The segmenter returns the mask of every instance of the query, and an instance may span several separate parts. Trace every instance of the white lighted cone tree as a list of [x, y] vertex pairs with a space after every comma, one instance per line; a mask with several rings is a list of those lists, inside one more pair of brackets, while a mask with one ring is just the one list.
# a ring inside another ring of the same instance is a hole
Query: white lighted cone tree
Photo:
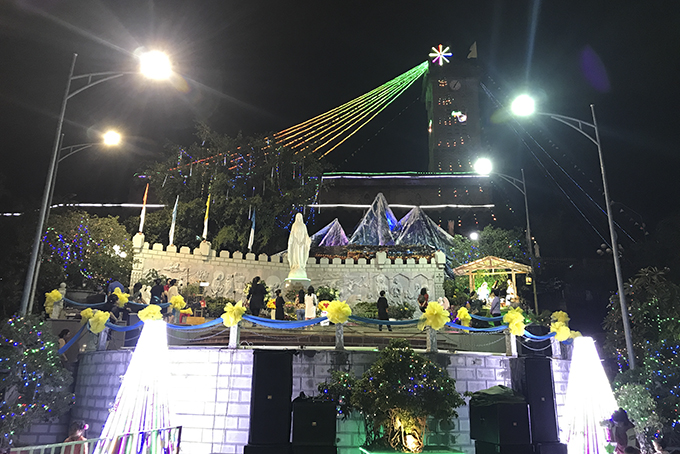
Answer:
[[606, 428], [602, 425], [603, 421], [608, 420], [618, 407], [592, 338], [588, 337], [579, 337], [574, 339], [574, 345], [568, 383], [565, 409], [567, 425], [566, 434], [566, 441], [569, 453], [581, 453], [588, 454], [607, 453], [606, 447], [609, 443]]
[[95, 453], [122, 452], [177, 452], [178, 446], [177, 434], [173, 431], [159, 431], [158, 429], [171, 428], [173, 416], [169, 405], [170, 389], [169, 353], [167, 346], [166, 323], [160, 320], [148, 320], [144, 324], [141, 334], [114, 404], [101, 435], [108, 442], [99, 444], [95, 449]]

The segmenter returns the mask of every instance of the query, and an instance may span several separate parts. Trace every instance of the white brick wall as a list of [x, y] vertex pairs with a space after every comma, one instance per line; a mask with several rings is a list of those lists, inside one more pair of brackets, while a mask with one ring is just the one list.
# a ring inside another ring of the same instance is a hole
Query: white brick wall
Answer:
[[[174, 391], [172, 405], [177, 417], [175, 424], [183, 426], [182, 439], [183, 452], [192, 454], [241, 453], [248, 440], [253, 354], [253, 350], [232, 350], [224, 348], [178, 347], [171, 349], [171, 379]], [[90, 425], [89, 437], [94, 438], [99, 435], [120, 385], [120, 376], [125, 373], [132, 351], [124, 351], [90, 352], [81, 356], [76, 382], [76, 403], [72, 411], [71, 419], [85, 419]], [[293, 399], [303, 390], [308, 396], [318, 394], [317, 385], [328, 378], [332, 369], [350, 370], [360, 377], [377, 358], [378, 352], [347, 352], [300, 350], [293, 358]], [[499, 384], [510, 386], [509, 356], [470, 354], [438, 355], [433, 358], [456, 380], [456, 387], [459, 392], [482, 390]], [[428, 441], [433, 444], [444, 444], [470, 454], [474, 453], [474, 444], [469, 435], [470, 420], [468, 406], [458, 408], [458, 418], [433, 430]], [[345, 421], [337, 420], [338, 453], [343, 454], [355, 454], [364, 440], [363, 422], [356, 416]], [[28, 443], [58, 442], [65, 438], [65, 420], [61, 424], [38, 426], [23, 435], [22, 441]], [[569, 362], [565, 360], [552, 360], [559, 419], [563, 418]]]

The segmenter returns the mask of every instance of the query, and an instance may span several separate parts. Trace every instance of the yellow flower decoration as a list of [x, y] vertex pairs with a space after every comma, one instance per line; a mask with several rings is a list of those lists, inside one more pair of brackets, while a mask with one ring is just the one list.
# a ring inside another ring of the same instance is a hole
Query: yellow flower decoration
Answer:
[[235, 304], [228, 303], [225, 307], [225, 313], [221, 317], [223, 320], [223, 324], [228, 327], [236, 326], [241, 320], [246, 310], [241, 301], [240, 301]]
[[571, 331], [570, 336], [570, 338], [575, 339], [573, 338], [582, 337], [582, 335], [580, 331]]
[[117, 305], [122, 308], [129, 300], [129, 296], [131, 296], [127, 293], [123, 293], [120, 289], [120, 288], [116, 287], [114, 290], [113, 294], [117, 296], [118, 300], [117, 301]]
[[459, 308], [457, 312], [457, 317], [459, 320], [461, 325], [464, 326], [469, 327], [471, 322], [472, 318], [469, 313], [467, 308], [463, 306], [463, 307]]
[[193, 312], [191, 308], [186, 308], [188, 309], [184, 309], [180, 310], [180, 314], [194, 315], [193, 314]]
[[275, 303], [275, 299], [270, 299], [267, 304], [266, 307], [269, 309], [275, 309], [276, 307]]
[[563, 323], [563, 324], [567, 325], [570, 320], [570, 319], [567, 313], [563, 311], [556, 311], [552, 313], [551, 318], [557, 322]]
[[342, 301], [335, 300], [327, 304], [326, 310], [328, 319], [331, 323], [338, 324], [342, 324], [347, 322], [348, 318], [351, 314], [351, 309], [346, 302]]
[[147, 307], [139, 311], [137, 315], [138, 315], [139, 319], [145, 322], [149, 320], [162, 320], [161, 307], [156, 304], [149, 304]]
[[524, 317], [523, 312], [521, 308], [511, 308], [503, 317], [503, 322], [507, 324], [509, 328], [511, 334], [518, 336], [523, 336], [525, 328]]
[[94, 316], [94, 312], [92, 308], [87, 308], [83, 310], [80, 313], [82, 320], [81, 320], [83, 324], [85, 323]]
[[45, 293], [45, 301], [44, 306], [47, 314], [52, 314], [54, 304], [59, 301], [63, 298], [62, 294], [56, 289], [48, 293]]
[[110, 316], [109, 312], [99, 310], [94, 313], [93, 317], [89, 321], [90, 331], [95, 334], [99, 334], [104, 330], [106, 322], [109, 320]]
[[171, 306], [174, 310], [178, 310], [178, 311], [185, 308], [186, 307], [186, 303], [182, 295], [176, 295], [171, 298], [169, 302]]
[[556, 332], [555, 338], [557, 341], [562, 342], [570, 338], [571, 332], [569, 328], [565, 323], [561, 322], [555, 322], [551, 324], [551, 332]]
[[446, 323], [450, 321], [450, 314], [443, 309], [442, 305], [437, 302], [429, 302], [425, 312], [418, 323], [418, 327], [421, 331], [427, 326], [431, 326], [433, 329], [438, 330], [442, 328]]

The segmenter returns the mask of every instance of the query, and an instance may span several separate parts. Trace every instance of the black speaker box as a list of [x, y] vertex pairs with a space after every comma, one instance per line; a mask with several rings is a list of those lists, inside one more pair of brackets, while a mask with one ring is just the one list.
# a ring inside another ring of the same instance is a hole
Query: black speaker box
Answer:
[[498, 445], [518, 445], [531, 444], [531, 433], [529, 419], [529, 406], [525, 403], [497, 403], [489, 406], [470, 406], [470, 435], [472, 439]]
[[567, 444], [557, 443], [537, 443], [535, 446], [535, 454], [568, 454]]
[[475, 441], [475, 453], [478, 454], [534, 454], [534, 450], [533, 445], [529, 444], [509, 445], [502, 445], [480, 441]]
[[334, 446], [336, 442], [336, 406], [333, 402], [317, 401], [310, 399], [297, 398], [293, 402], [293, 427], [292, 442], [294, 446], [304, 445], [309, 446]]
[[243, 454], [291, 454], [291, 448], [290, 444], [285, 444], [281, 445], [248, 445], [244, 446]]
[[254, 350], [250, 420], [249, 445], [283, 445], [290, 443], [292, 380], [292, 352], [286, 351]]
[[[135, 347], [137, 343], [139, 337], [141, 333], [141, 326], [140, 328], [124, 332], [125, 334], [124, 347]], [[129, 315], [128, 325], [131, 326], [139, 322], [139, 318], [137, 314], [134, 313]]]
[[292, 450], [292, 454], [337, 454], [337, 446], [307, 446], [293, 445]]
[[[522, 337], [523, 338], [517, 337], [517, 348], [518, 356], [527, 357], [551, 357], [552, 355], [551, 340], [535, 341]], [[549, 326], [539, 325], [529, 325], [525, 327], [528, 332], [537, 336], [542, 336], [548, 334], [550, 330]]]
[[524, 358], [510, 358], [512, 389], [524, 396], [530, 408], [532, 438], [534, 443], [559, 443], [559, 434], [551, 359], [538, 357], [526, 357]]

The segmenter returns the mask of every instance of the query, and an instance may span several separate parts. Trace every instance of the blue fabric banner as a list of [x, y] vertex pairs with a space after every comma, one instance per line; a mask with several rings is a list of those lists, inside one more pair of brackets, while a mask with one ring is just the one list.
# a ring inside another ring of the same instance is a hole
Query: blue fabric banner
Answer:
[[465, 330], [473, 332], [497, 332], [502, 331], [508, 328], [508, 325], [503, 325], [491, 327], [483, 328], [476, 328], [464, 326], [453, 322], [448, 322], [446, 325], [453, 328]]
[[503, 320], [503, 316], [489, 317], [480, 316], [475, 314], [469, 314], [473, 319], [477, 319], [477, 320], [490, 322], [501, 321]]
[[64, 302], [70, 305], [78, 307], [89, 308], [96, 308], [103, 307], [106, 303], [107, 302], [95, 303], [80, 303], [76, 302], [64, 297]]
[[355, 316], [350, 316], [349, 319], [355, 321], [363, 323], [378, 325], [403, 326], [409, 325], [413, 325], [418, 323], [418, 319], [406, 320], [393, 321], [368, 318], [361, 317]]
[[244, 315], [242, 319], [266, 327], [280, 329], [288, 329], [301, 328], [318, 324], [323, 321], [327, 320], [327, 317], [322, 317], [308, 320], [298, 321], [291, 321], [275, 320], [249, 315]]

